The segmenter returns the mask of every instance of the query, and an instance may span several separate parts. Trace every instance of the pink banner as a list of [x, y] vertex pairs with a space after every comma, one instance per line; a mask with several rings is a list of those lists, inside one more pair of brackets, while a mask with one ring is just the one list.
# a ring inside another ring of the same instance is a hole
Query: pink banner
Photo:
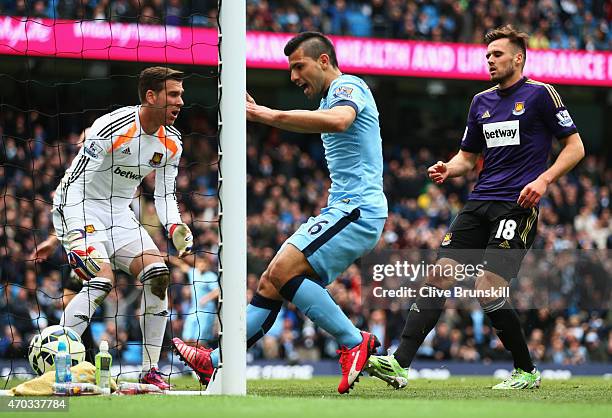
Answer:
[[[116, 60], [204, 65], [217, 65], [217, 33], [213, 29], [100, 22], [80, 22], [44, 19], [29, 19], [10, 17], [0, 17], [0, 54], [107, 60]], [[342, 70], [348, 73], [458, 79], [488, 80], [484, 45], [422, 42], [332, 36]], [[601, 52], [546, 50], [529, 50], [525, 74], [543, 82], [562, 84], [612, 86], [612, 53]], [[248, 68], [287, 69], [288, 65], [282, 49], [292, 34], [249, 32], [247, 36], [247, 64]]]
[[[336, 48], [340, 68], [347, 73], [458, 79], [488, 80], [489, 76], [485, 57], [486, 49], [484, 45], [424, 42], [330, 36]], [[612, 53], [602, 52], [547, 50], [529, 50], [525, 71], [526, 75], [540, 81], [558, 84], [612, 86]], [[247, 36], [247, 65], [252, 68], [271, 68], [288, 69], [287, 60], [283, 53], [284, 44], [293, 35], [259, 32], [249, 32]]]
[[66, 58], [132, 61], [208, 65], [217, 65], [217, 31], [196, 28], [154, 25], [142, 25], [93, 21], [78, 22], [62, 20], [40, 19], [28, 19], [17, 17], [0, 17], [0, 54], [36, 56], [51, 56]]

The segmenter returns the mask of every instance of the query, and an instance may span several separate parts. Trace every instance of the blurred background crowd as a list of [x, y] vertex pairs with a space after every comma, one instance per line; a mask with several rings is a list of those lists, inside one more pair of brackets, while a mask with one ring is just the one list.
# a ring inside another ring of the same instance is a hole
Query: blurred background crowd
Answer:
[[[478, 0], [474, 1], [462, 0], [247, 0], [247, 25], [248, 30], [283, 32], [320, 31], [327, 34], [455, 42], [480, 43], [486, 29], [510, 23], [533, 35], [530, 44], [531, 48], [610, 50], [612, 39], [612, 0]], [[0, 13], [21, 16], [73, 19], [92, 19], [149, 24], [216, 26], [217, 0], [0, 0]]]

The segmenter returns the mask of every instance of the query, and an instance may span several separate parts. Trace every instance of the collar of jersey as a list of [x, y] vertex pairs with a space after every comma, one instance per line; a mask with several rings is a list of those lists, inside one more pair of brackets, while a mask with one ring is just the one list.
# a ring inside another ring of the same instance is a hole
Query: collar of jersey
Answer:
[[142, 127], [140, 119], [140, 113], [141, 105], [136, 105], [136, 121], [137, 131], [140, 133], [142, 133]]
[[513, 85], [507, 88], [503, 89], [498, 89], [496, 90], [498, 95], [501, 96], [507, 96], [513, 93], [517, 90], [523, 85], [524, 85], [528, 78], [524, 76], [518, 81]]
[[341, 77], [345, 75], [346, 74], [341, 73], [338, 77], [331, 82], [329, 87], [323, 92], [323, 98], [326, 98], [328, 94], [332, 84], [337, 80], [341, 78]]

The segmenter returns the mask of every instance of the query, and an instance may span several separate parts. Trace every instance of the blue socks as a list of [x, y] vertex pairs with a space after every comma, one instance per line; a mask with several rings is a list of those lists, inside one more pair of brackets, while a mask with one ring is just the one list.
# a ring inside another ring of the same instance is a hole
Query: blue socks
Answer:
[[354, 347], [362, 342], [362, 337], [360, 332], [342, 311], [324, 287], [304, 276], [297, 276], [288, 281], [279, 291], [284, 298], [292, 302], [303, 313], [312, 320], [315, 324], [334, 336], [339, 345], [349, 348]]
[[217, 348], [211, 352], [211, 358], [212, 364], [215, 369], [218, 368], [219, 360], [219, 348]]
[[[262, 337], [268, 332], [274, 323], [282, 306], [282, 301], [270, 299], [256, 293], [247, 307], [246, 313], [247, 329], [247, 349], [252, 346]], [[219, 349], [216, 349], [211, 352], [211, 359], [213, 367], [217, 368], [219, 363]]]
[[[362, 336], [360, 332], [342, 311], [324, 287], [304, 276], [297, 276], [287, 282], [280, 290], [281, 295], [293, 304], [316, 324], [334, 337], [340, 346], [344, 346], [348, 348], [353, 348], [362, 342]], [[269, 331], [274, 323], [281, 308], [283, 302], [264, 297], [256, 293], [247, 308], [247, 347], [249, 348]], [[212, 367], [217, 368], [219, 363], [219, 348], [211, 352]]]
[[275, 321], [282, 306], [282, 301], [270, 299], [256, 293], [247, 307], [246, 313], [247, 329], [247, 349], [251, 347], [270, 330]]

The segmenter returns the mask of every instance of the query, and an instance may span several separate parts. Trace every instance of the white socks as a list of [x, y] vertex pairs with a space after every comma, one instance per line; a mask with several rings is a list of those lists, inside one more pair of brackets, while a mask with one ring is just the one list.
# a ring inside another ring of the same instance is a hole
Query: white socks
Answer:
[[103, 277], [96, 277], [84, 283], [82, 290], [72, 299], [66, 307], [60, 321], [60, 325], [68, 327], [72, 329], [80, 335], [85, 331], [94, 313], [103, 301], [112, 288], [111, 280]]
[[151, 284], [145, 281], [141, 304], [141, 310], [140, 323], [143, 339], [143, 351], [142, 370], [147, 373], [151, 367], [156, 367], [160, 357], [161, 348], [165, 331], [168, 314], [168, 300], [167, 296], [162, 300], [151, 292]]

